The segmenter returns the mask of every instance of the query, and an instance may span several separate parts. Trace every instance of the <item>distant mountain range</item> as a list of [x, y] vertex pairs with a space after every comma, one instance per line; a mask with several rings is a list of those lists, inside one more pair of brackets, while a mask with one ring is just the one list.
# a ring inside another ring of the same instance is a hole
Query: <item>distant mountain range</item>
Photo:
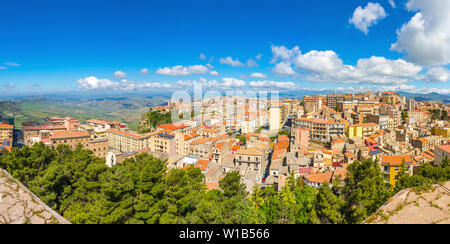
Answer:
[[439, 93], [434, 92], [427, 94], [420, 94], [403, 92], [399, 92], [400, 95], [404, 96], [409, 99], [412, 98], [418, 101], [429, 101], [442, 102], [445, 104], [450, 103], [450, 95], [439, 94]]

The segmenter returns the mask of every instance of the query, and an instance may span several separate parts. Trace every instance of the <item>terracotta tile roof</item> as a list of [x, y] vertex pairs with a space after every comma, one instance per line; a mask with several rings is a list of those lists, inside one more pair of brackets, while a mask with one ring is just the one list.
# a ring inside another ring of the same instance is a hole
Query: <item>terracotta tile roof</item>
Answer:
[[344, 155], [348, 158], [356, 159], [354, 158], [356, 158], [354, 154], [350, 152], [346, 152]]
[[138, 135], [125, 132], [115, 129], [111, 129], [108, 131], [112, 131], [112, 132], [128, 136], [140, 139], [141, 138], [143, 137], [139, 135]]
[[408, 155], [383, 155], [382, 158], [382, 164], [395, 165], [401, 165], [402, 163], [403, 162], [408, 163], [412, 163], [412, 157]]
[[373, 123], [363, 123], [359, 124], [349, 125], [349, 127], [369, 127], [376, 126], [379, 124]]
[[327, 171], [323, 173], [312, 174], [304, 175], [303, 177], [310, 182], [321, 183], [327, 183], [331, 182], [331, 177], [332, 179], [333, 172], [329, 171]]
[[438, 148], [443, 150], [448, 153], [450, 153], [450, 144], [446, 144], [448, 145], [443, 145], [435, 146]]
[[90, 119], [85, 122], [90, 123], [101, 124], [108, 125], [111, 123], [106, 121], [95, 119]]
[[0, 124], [0, 129], [12, 129], [15, 127], [13, 125], [5, 124]]
[[198, 168], [203, 171], [206, 171], [206, 169], [210, 161], [207, 159], [201, 159], [196, 163], [195, 167]]
[[87, 137], [89, 137], [89, 134], [86, 133], [81, 131], [67, 132], [69, 131], [55, 131], [50, 137], [51, 140], [54, 139], [74, 138]]
[[183, 124], [178, 125], [170, 124], [162, 124], [164, 125], [159, 125], [158, 128], [169, 130], [176, 130], [188, 127], [190, 126]]
[[236, 151], [236, 154], [245, 155], [251, 155], [258, 156], [262, 156], [262, 152], [259, 151], [251, 148], [249, 149], [240, 149]]

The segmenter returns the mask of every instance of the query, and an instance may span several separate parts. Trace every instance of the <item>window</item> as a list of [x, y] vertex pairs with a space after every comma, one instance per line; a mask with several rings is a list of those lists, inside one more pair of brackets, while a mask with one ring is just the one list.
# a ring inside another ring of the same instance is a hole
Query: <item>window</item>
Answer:
[[399, 167], [395, 167], [395, 171], [398, 171], [399, 169]]

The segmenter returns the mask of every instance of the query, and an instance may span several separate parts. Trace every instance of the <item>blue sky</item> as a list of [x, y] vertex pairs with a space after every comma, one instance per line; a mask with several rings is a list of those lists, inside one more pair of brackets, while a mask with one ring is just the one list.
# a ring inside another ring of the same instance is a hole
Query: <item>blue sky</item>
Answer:
[[[364, 1], [360, 0], [344, 1], [321, 0], [315, 1], [294, 0], [226, 1], [150, 1], [123, 0], [93, 1], [16, 1], [2, 1], [0, 9], [0, 92], [7, 94], [96, 90], [100, 91], [117, 90], [154, 90], [164, 88], [185, 88], [197, 82], [210, 87], [231, 89], [236, 88], [322, 89], [326, 87], [344, 92], [368, 89], [375, 89], [449, 93], [450, 34], [448, 29], [450, 18], [450, 0], [392, 0]], [[424, 23], [421, 29], [416, 28], [420, 20]], [[395, 48], [390, 46], [395, 43], [399, 44]]]

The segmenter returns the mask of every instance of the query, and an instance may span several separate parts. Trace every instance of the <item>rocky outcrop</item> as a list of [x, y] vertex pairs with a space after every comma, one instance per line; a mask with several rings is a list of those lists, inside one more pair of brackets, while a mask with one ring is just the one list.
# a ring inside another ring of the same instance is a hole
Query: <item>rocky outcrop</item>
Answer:
[[450, 180], [443, 185], [435, 184], [429, 189], [410, 188], [402, 190], [394, 196], [373, 215], [366, 219], [365, 223], [386, 224], [450, 224]]
[[70, 224], [70, 222], [65, 219], [45, 204], [24, 186], [5, 171], [0, 168], [0, 224]]

